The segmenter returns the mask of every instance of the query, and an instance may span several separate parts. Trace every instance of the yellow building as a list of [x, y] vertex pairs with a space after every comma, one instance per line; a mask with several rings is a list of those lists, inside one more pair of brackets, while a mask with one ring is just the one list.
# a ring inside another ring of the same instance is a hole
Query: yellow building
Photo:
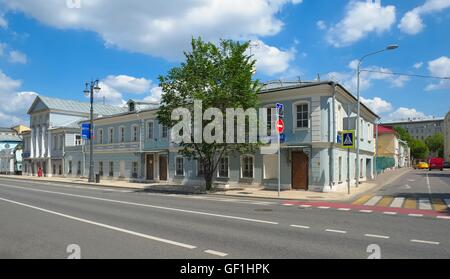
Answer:
[[25, 132], [31, 131], [32, 130], [28, 127], [23, 125], [18, 125], [13, 127], [10, 129], [14, 130], [20, 135]]
[[395, 161], [395, 167], [398, 168], [408, 167], [410, 160], [410, 150], [406, 142], [402, 141], [396, 131], [392, 127], [388, 126], [378, 125], [378, 139], [377, 143], [378, 153], [378, 157], [384, 157], [393, 158]]

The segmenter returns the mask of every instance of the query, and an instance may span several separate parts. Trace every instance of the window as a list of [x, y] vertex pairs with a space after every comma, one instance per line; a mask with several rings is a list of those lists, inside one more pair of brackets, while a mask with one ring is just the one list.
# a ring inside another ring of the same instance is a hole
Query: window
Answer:
[[219, 166], [219, 171], [218, 176], [221, 178], [228, 178], [229, 176], [229, 158], [227, 157], [223, 157], [220, 159]]
[[53, 140], [52, 144], [53, 150], [56, 150], [57, 146], [57, 136], [55, 135], [53, 135]]
[[109, 164], [109, 177], [113, 177], [114, 175], [114, 162], [110, 161]]
[[298, 104], [294, 107], [296, 107], [296, 128], [298, 129], [309, 128], [309, 108], [308, 104], [304, 103], [302, 104]]
[[107, 143], [111, 144], [114, 143], [114, 137], [113, 139], [114, 135], [114, 128], [109, 128], [109, 142]]
[[56, 173], [56, 166], [57, 165], [53, 164], [53, 175], [57, 174]]
[[138, 126], [133, 126], [132, 129], [132, 140], [133, 142], [137, 142], [138, 140]]
[[168, 127], [164, 125], [162, 125], [162, 138], [167, 138], [168, 136]]
[[103, 162], [99, 162], [99, 175], [101, 176], [105, 175], [104, 174]]
[[81, 135], [76, 135], [75, 138], [75, 145], [78, 146], [82, 145], [82, 140]]
[[247, 155], [241, 157], [241, 166], [242, 178], [253, 178], [254, 172], [254, 160], [253, 156]]
[[78, 161], [77, 168], [77, 174], [78, 176], [81, 175], [81, 161]]
[[137, 178], [138, 176], [138, 162], [133, 162], [132, 165], [132, 176], [133, 178]]
[[72, 161], [69, 161], [69, 165], [68, 174], [71, 175], [72, 173]]
[[204, 172], [205, 174], [204, 169], [205, 167], [203, 161], [199, 160], [197, 160], [197, 176], [202, 177], [200, 176], [204, 176]]
[[367, 138], [370, 143], [373, 138], [373, 129], [371, 129], [371, 125], [369, 122], [367, 125]]
[[58, 171], [59, 175], [62, 175], [62, 166], [60, 163], [59, 168], [59, 173]]
[[103, 129], [99, 129], [98, 132], [98, 144], [103, 144]]
[[184, 158], [182, 157], [176, 157], [176, 175], [179, 176], [184, 176]]
[[153, 121], [149, 121], [147, 125], [147, 133], [148, 139], [153, 140], [154, 138], [154, 123]]
[[361, 141], [365, 140], [364, 139], [364, 122], [361, 118], [360, 123], [360, 129], [359, 133]]
[[125, 127], [120, 127], [120, 133], [119, 138], [120, 136], [120, 142], [123, 143], [125, 142]]

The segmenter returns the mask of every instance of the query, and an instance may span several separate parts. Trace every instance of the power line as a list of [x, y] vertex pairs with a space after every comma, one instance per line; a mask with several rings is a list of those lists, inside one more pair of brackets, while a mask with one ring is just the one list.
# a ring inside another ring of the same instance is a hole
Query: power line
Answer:
[[450, 77], [442, 77], [426, 75], [412, 74], [401, 73], [391, 72], [382, 71], [372, 70], [366, 70], [364, 69], [360, 71], [362, 72], [379, 73], [383, 74], [392, 75], [404, 76], [413, 77], [426, 78], [431, 79], [450, 80]]

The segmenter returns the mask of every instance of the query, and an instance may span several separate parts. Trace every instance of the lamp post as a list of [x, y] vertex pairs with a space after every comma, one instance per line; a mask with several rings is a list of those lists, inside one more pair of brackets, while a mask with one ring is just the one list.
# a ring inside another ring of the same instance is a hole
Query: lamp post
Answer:
[[356, 128], [357, 128], [356, 132], [357, 136], [356, 149], [356, 187], [360, 186], [359, 185], [360, 171], [360, 136], [360, 109], [361, 105], [360, 98], [360, 82], [361, 66], [364, 59], [370, 56], [371, 56], [387, 51], [396, 49], [400, 46], [392, 44], [381, 50], [370, 53], [365, 55], [360, 58], [358, 62], [357, 73], [357, 121]]
[[88, 182], [94, 182], [94, 174], [93, 143], [93, 126], [94, 110], [93, 106], [94, 100], [94, 93], [98, 93], [101, 89], [99, 86], [99, 81], [98, 79], [94, 81], [88, 82], [84, 85], [86, 86], [84, 92], [86, 96], [86, 97], [90, 97], [90, 117], [89, 138], [89, 142], [90, 150], [89, 148], [90, 156], [89, 171], [89, 175]]

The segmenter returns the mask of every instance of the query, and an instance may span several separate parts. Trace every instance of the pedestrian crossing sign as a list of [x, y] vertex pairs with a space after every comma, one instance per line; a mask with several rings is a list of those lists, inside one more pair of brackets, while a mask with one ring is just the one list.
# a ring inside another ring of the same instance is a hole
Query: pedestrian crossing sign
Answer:
[[355, 131], [353, 130], [342, 131], [342, 147], [345, 148], [350, 149], [354, 149], [355, 147]]

